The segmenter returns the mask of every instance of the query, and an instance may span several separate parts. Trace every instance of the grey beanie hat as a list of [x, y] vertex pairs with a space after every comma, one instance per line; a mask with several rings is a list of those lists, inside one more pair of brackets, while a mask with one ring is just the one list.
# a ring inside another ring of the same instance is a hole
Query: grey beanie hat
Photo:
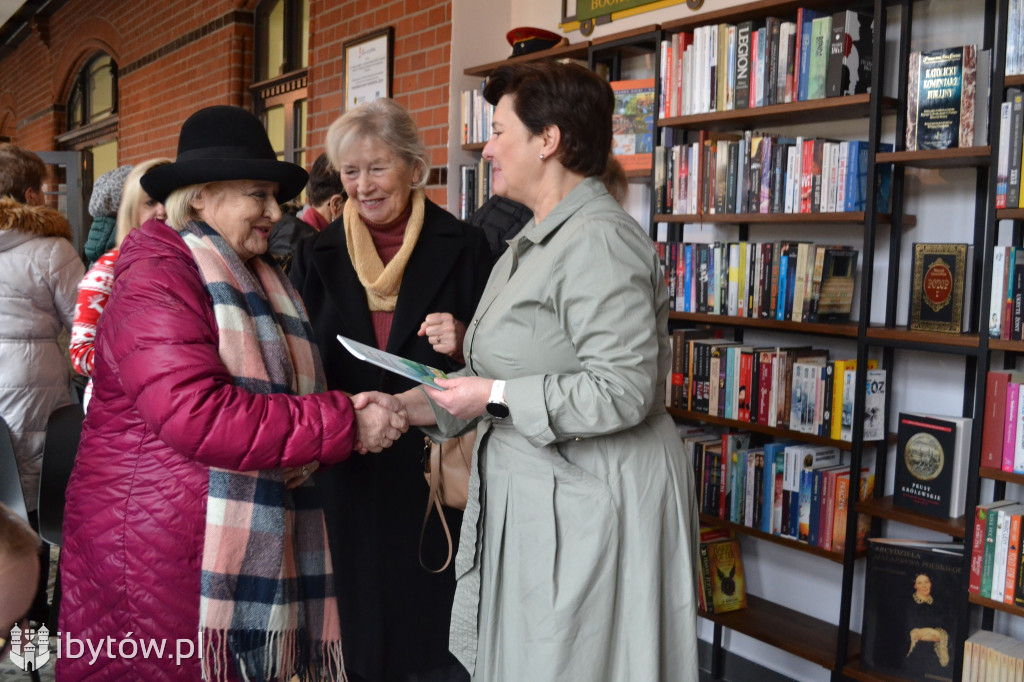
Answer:
[[107, 216], [116, 217], [121, 199], [123, 185], [129, 173], [133, 170], [133, 166], [126, 164], [101, 175], [95, 182], [89, 204], [89, 213], [94, 218]]

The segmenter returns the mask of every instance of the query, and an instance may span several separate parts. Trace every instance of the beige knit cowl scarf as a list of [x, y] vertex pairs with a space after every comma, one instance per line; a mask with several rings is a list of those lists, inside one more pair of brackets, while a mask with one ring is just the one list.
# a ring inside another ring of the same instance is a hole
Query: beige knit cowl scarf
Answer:
[[426, 196], [421, 189], [415, 189], [411, 195], [412, 208], [405, 232], [402, 246], [386, 267], [378, 254], [369, 231], [358, 212], [356, 201], [347, 201], [344, 208], [344, 223], [348, 252], [358, 277], [365, 290], [370, 311], [394, 311], [405, 268], [422, 229]]

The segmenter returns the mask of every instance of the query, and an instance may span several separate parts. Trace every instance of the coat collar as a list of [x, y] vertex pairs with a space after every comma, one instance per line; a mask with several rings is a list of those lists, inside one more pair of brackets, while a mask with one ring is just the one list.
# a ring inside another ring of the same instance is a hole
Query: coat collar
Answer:
[[[386, 350], [398, 354], [411, 337], [415, 337], [421, 323], [429, 312], [438, 312], [429, 308], [457, 260], [456, 256], [463, 243], [462, 234], [451, 216], [427, 199], [422, 231], [404, 272]], [[337, 312], [343, 335], [364, 342], [374, 344], [373, 326], [364, 291], [349, 257], [342, 221], [338, 219], [321, 233], [313, 250], [312, 261]]]
[[34, 236], [43, 237], [58, 237], [70, 240], [72, 236], [70, 226], [66, 218], [57, 210], [44, 206], [32, 206], [20, 203], [9, 197], [0, 197], [0, 231], [20, 232]]

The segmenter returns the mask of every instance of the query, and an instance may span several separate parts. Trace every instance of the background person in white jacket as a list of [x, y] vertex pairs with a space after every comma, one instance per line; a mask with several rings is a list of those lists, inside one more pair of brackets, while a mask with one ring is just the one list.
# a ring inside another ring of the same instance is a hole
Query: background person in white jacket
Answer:
[[[43, 185], [48, 176], [47, 166], [36, 154], [7, 143], [0, 145], [0, 271], [3, 275], [0, 279], [0, 415], [10, 428], [30, 521], [37, 529], [37, 499], [39, 474], [47, 419], [55, 409], [71, 402], [69, 365], [65, 351], [57, 342], [62, 328], [70, 330], [73, 321], [78, 284], [84, 273], [84, 266], [71, 243], [71, 229], [66, 219], [57, 211], [44, 205]], [[32, 613], [33, 618], [41, 620], [45, 613]]]

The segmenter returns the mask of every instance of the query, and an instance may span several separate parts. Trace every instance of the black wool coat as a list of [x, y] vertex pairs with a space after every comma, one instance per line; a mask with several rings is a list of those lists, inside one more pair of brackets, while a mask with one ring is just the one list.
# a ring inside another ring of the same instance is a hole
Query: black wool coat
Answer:
[[[422, 475], [423, 434], [413, 427], [391, 447], [380, 454], [353, 455], [346, 461], [315, 475], [315, 482], [323, 501], [337, 586], [346, 670], [368, 680], [392, 680], [456, 660], [448, 651], [448, 633], [454, 590], [454, 561], [443, 573], [434, 575], [421, 568], [418, 558], [419, 535], [429, 490]], [[427, 200], [421, 234], [404, 271], [386, 351], [451, 372], [460, 366], [434, 351], [426, 338], [416, 334], [428, 313], [448, 312], [468, 326], [485, 285], [491, 262], [487, 241], [479, 228], [469, 226]], [[324, 364], [328, 388], [355, 393], [373, 389], [395, 394], [413, 387], [415, 383], [352, 357], [335, 338], [339, 334], [373, 346], [377, 345], [365, 294], [347, 251], [343, 222], [340, 218], [315, 236], [298, 243], [289, 277], [304, 301]], [[444, 534], [435, 512], [427, 529], [423, 554], [429, 566], [442, 566], [447, 550]], [[462, 514], [445, 511], [456, 549]]]

